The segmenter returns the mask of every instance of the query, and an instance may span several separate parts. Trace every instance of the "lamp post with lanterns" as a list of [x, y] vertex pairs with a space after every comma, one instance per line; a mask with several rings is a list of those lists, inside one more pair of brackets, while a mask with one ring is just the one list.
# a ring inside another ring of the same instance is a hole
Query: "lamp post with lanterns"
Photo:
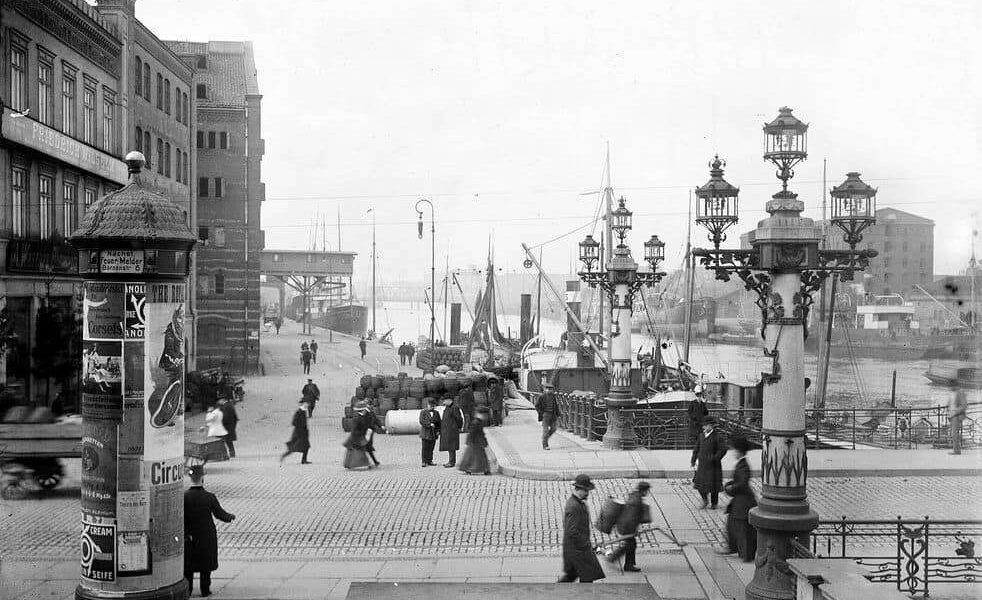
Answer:
[[415, 205], [415, 209], [418, 217], [418, 235], [419, 239], [423, 239], [423, 233], [424, 223], [423, 218], [424, 214], [420, 207], [421, 204], [429, 205], [431, 221], [431, 263], [430, 310], [431, 314], [429, 334], [430, 344], [430, 360], [434, 361], [435, 333], [435, 224], [434, 207], [431, 201], [425, 198], [417, 201]]
[[747, 599], [795, 598], [795, 581], [785, 561], [794, 555], [794, 542], [806, 545], [808, 533], [818, 524], [818, 515], [807, 503], [806, 483], [804, 342], [807, 335], [807, 319], [814, 295], [831, 274], [850, 281], [857, 269], [865, 269], [875, 250], [855, 250], [864, 230], [875, 222], [875, 190], [862, 182], [858, 173], [849, 173], [846, 182], [834, 189], [831, 222], [844, 231], [849, 250], [820, 250], [820, 231], [812, 219], [801, 216], [805, 204], [787, 186], [794, 173], [794, 167], [807, 158], [807, 124], [797, 119], [790, 108], [783, 107], [776, 119], [764, 125], [765, 145], [764, 159], [774, 164], [783, 187], [766, 203], [767, 216], [749, 234], [750, 249], [720, 249], [727, 229], [738, 222], [738, 189], [722, 179], [724, 162], [717, 157], [711, 162], [711, 180], [697, 189], [697, 222], [708, 230], [713, 249], [694, 249], [694, 254], [719, 280], [728, 281], [733, 274], [740, 278], [746, 290], [756, 294], [762, 322], [761, 334], [765, 355], [773, 360], [771, 372], [764, 374], [761, 460], [762, 492], [759, 505], [750, 512], [749, 520], [759, 533], [754, 577], [745, 590]]
[[665, 273], [658, 271], [658, 265], [664, 258], [664, 245], [655, 234], [644, 244], [644, 259], [651, 266], [651, 271], [639, 271], [628, 247], [624, 242], [627, 232], [631, 230], [633, 214], [626, 206], [626, 201], [623, 197], [619, 200], [617, 209], [611, 213], [611, 228], [618, 237], [619, 243], [612, 251], [604, 268], [595, 271], [594, 266], [599, 260], [599, 244], [590, 234], [579, 244], [580, 252], [579, 257], [586, 269], [578, 274], [579, 278], [593, 288], [600, 287], [609, 299], [611, 308], [610, 377], [609, 393], [606, 400], [608, 412], [607, 428], [603, 439], [604, 447], [620, 449], [633, 449], [638, 441], [631, 420], [624, 415], [623, 409], [634, 406], [637, 400], [632, 397], [630, 382], [632, 352], [631, 319], [635, 294], [644, 287], [652, 287], [664, 277]]

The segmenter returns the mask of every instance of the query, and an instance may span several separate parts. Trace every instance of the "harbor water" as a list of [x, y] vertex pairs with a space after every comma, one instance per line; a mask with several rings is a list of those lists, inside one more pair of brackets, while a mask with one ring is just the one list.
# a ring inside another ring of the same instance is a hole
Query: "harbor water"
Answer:
[[[896, 388], [895, 399], [897, 407], [922, 407], [946, 405], [953, 392], [950, 388], [933, 385], [922, 375], [931, 364], [925, 360], [898, 362], [872, 358], [842, 359], [833, 358], [830, 364], [826, 404], [831, 407], [871, 407], [879, 403], [890, 402], [893, 376], [896, 371]], [[703, 343], [693, 343], [690, 349], [690, 361], [695, 371], [712, 379], [723, 378], [739, 384], [752, 385], [759, 381], [761, 372], [770, 372], [772, 360], [764, 356], [759, 346]], [[427, 304], [410, 302], [387, 302], [377, 308], [378, 330], [382, 333], [393, 328], [392, 339], [395, 345], [408, 341], [418, 344], [429, 334], [430, 314]], [[543, 318], [540, 334], [551, 345], [557, 344], [566, 327], [565, 322]], [[807, 405], [813, 405], [818, 378], [818, 360], [815, 354], [805, 354], [805, 373], [814, 382], [806, 394]], [[518, 315], [499, 315], [499, 326], [503, 334], [518, 338], [519, 320]], [[681, 340], [662, 340], [668, 345], [663, 354], [667, 364], [674, 364], [683, 352]], [[656, 341], [647, 335], [634, 334], [635, 351], [650, 352]], [[444, 339], [445, 322], [442, 306], [437, 306], [436, 317], [437, 339]], [[473, 323], [464, 309], [461, 316], [461, 330], [468, 331]], [[982, 392], [968, 389], [969, 402], [982, 402]]]

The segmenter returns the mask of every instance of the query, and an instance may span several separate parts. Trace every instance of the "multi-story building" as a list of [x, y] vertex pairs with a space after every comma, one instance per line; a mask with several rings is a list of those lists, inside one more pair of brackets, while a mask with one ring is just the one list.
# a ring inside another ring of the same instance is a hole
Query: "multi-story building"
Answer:
[[196, 157], [197, 224], [200, 242], [197, 252], [197, 347], [199, 368], [221, 367], [240, 372], [252, 372], [258, 369], [260, 352], [259, 331], [261, 316], [260, 282], [261, 254], [264, 245], [260, 216], [261, 203], [266, 193], [261, 178], [261, 161], [265, 150], [261, 133], [261, 100], [251, 42], [206, 42], [168, 42], [170, 48], [194, 69], [193, 100], [196, 105], [197, 128], [195, 141]]
[[[194, 101], [192, 97], [193, 70], [135, 16], [135, 0], [97, 0], [96, 11], [117, 30], [122, 50], [119, 96], [121, 110], [119, 126], [124, 153], [133, 150], [142, 151], [148, 163], [143, 180], [157, 191], [186, 209], [190, 226], [196, 219], [195, 187], [195, 156], [193, 148], [195, 129]], [[195, 282], [192, 276], [189, 286], [187, 317], [186, 355], [189, 370], [196, 368], [196, 341], [194, 335], [197, 312], [195, 304]], [[192, 273], [196, 265], [192, 258]]]
[[0, 404], [15, 402], [50, 405], [58, 398], [66, 409], [77, 405], [81, 344], [81, 280], [77, 274], [77, 253], [63, 242], [77, 226], [85, 209], [103, 195], [127, 183], [127, 168], [120, 158], [124, 143], [121, 133], [123, 82], [122, 43], [118, 29], [82, 0], [10, 0], [0, 4], [0, 46], [2, 50], [0, 93], [3, 103], [0, 125], [0, 356]]

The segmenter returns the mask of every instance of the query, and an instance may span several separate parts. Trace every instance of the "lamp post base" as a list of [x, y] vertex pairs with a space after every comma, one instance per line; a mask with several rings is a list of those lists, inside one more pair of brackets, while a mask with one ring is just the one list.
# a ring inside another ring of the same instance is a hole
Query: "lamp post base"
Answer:
[[[626, 450], [634, 450], [637, 446], [637, 438], [632, 418], [625, 414], [622, 406], [618, 405], [611, 406], [612, 400], [608, 398], [607, 423], [606, 431], [603, 437], [604, 448]], [[627, 405], [632, 405], [635, 403], [632, 399]]]
[[[795, 502], [796, 507], [788, 506], [791, 510], [804, 508], [804, 514], [762, 512], [757, 508], [751, 510], [749, 521], [757, 528], [757, 551], [754, 561], [755, 571], [752, 579], [745, 589], [745, 599], [750, 600], [794, 600], [796, 596], [796, 579], [787, 564], [787, 560], [798, 556], [791, 542], [796, 542], [803, 547], [808, 548], [809, 532], [818, 525], [818, 515], [804, 504]], [[762, 503], [767, 505], [767, 500], [763, 499]]]
[[87, 588], [80, 585], [76, 587], [75, 600], [106, 600], [110, 599], [117, 600], [187, 600], [189, 596], [189, 588], [187, 579], [182, 579], [175, 583], [159, 588], [148, 590], [119, 592], [115, 591], [106, 591]]

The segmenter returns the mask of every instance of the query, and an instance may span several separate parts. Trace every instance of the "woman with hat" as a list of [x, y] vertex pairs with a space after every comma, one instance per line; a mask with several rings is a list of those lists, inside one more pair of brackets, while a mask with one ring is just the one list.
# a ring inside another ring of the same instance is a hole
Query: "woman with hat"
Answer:
[[348, 437], [343, 444], [346, 450], [342, 466], [346, 469], [352, 469], [364, 467], [371, 468], [372, 464], [367, 453], [368, 442], [366, 438], [367, 432], [373, 423], [367, 401], [360, 400], [354, 405], [355, 417], [352, 424], [352, 430]]
[[699, 493], [702, 499], [702, 509], [706, 508], [711, 498], [711, 509], [717, 509], [719, 493], [722, 488], [722, 471], [721, 460], [728, 450], [721, 442], [719, 434], [716, 430], [716, 418], [708, 415], [703, 421], [702, 430], [697, 439], [696, 445], [691, 455], [691, 466], [696, 470], [693, 482], [695, 488]]
[[563, 574], [557, 582], [561, 583], [574, 582], [578, 580], [582, 583], [588, 583], [605, 578], [605, 574], [596, 556], [591, 542], [589, 510], [586, 503], [589, 492], [595, 488], [589, 476], [582, 474], [576, 476], [573, 485], [573, 493], [567, 501], [564, 509], [563, 558]]
[[717, 552], [723, 554], [737, 553], [744, 562], [752, 561], [756, 553], [756, 530], [749, 522], [748, 517], [750, 509], [757, 505], [756, 497], [750, 484], [751, 472], [746, 456], [750, 448], [747, 438], [741, 435], [735, 435], [729, 439], [729, 446], [737, 457], [732, 479], [725, 484], [723, 489], [732, 499], [726, 508], [727, 518], [727, 541], [718, 548]]
[[211, 572], [218, 568], [217, 531], [212, 517], [227, 523], [232, 522], [236, 517], [222, 508], [214, 494], [203, 489], [203, 466], [194, 466], [189, 469], [191, 485], [184, 495], [185, 566], [184, 573], [189, 585], [189, 592], [193, 585], [194, 573], [199, 573], [201, 597], [211, 596]]
[[486, 450], [487, 441], [484, 429], [489, 423], [490, 417], [487, 407], [479, 407], [470, 425], [466, 440], [467, 447], [464, 453], [458, 469], [469, 475], [473, 473], [482, 473], [490, 476], [490, 468]]
[[280, 463], [289, 455], [297, 451], [302, 454], [301, 464], [311, 464], [307, 459], [308, 452], [310, 448], [308, 422], [308, 409], [309, 405], [306, 400], [301, 399], [298, 408], [295, 412], [291, 423], [293, 430], [290, 440], [286, 443], [287, 449], [280, 458]]

